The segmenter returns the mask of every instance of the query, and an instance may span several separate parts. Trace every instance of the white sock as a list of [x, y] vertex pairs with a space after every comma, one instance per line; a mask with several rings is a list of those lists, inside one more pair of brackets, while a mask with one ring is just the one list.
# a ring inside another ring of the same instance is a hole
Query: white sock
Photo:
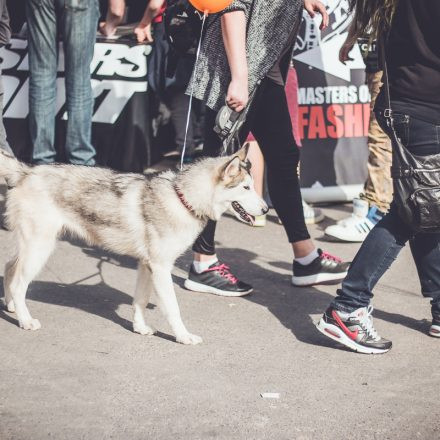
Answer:
[[305, 257], [295, 258], [295, 261], [301, 264], [302, 265], [308, 265], [318, 257], [319, 257], [319, 254], [317, 249], [315, 248], [313, 251], [306, 256]]
[[193, 265], [194, 269], [197, 273], [201, 273], [208, 269], [210, 266], [218, 261], [217, 257], [213, 257], [213, 258], [207, 261], [200, 262], [198, 261], [193, 261]]

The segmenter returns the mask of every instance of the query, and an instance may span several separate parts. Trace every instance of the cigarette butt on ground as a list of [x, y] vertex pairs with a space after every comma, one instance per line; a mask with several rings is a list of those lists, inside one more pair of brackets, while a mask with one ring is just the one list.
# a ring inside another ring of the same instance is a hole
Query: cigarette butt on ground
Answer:
[[279, 399], [280, 397], [280, 393], [260, 393], [260, 395], [262, 398], [271, 399]]

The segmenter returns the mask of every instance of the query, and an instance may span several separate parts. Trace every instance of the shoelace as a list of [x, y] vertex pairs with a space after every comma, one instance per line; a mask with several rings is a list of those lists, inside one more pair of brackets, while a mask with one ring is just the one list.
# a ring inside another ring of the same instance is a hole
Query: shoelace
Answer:
[[367, 333], [370, 336], [375, 340], [381, 339], [380, 338], [380, 337], [373, 325], [373, 319], [371, 315], [372, 315], [373, 310], [374, 310], [372, 305], [369, 305], [366, 310], [367, 310], [367, 314], [362, 314], [362, 316], [358, 316], [358, 318], [362, 327]]
[[221, 264], [210, 268], [206, 270], [209, 271], [215, 271], [219, 273], [219, 275], [231, 282], [231, 283], [236, 284], [238, 280], [230, 271], [230, 267], [225, 264]]
[[323, 251], [322, 250], [321, 257], [320, 255], [321, 259], [323, 259], [330, 260], [338, 263], [342, 263], [342, 259], [341, 259], [338, 257], [334, 256], [327, 252]]

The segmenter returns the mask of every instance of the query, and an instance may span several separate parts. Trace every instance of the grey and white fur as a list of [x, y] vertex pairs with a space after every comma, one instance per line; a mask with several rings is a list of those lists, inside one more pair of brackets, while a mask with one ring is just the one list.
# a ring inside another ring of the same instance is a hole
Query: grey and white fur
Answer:
[[138, 260], [138, 273], [133, 302], [133, 330], [143, 335], [152, 335], [156, 331], [145, 322], [144, 312], [153, 292], [157, 295], [163, 312], [178, 342], [185, 344], [196, 344], [202, 342], [201, 338], [189, 332], [182, 321], [172, 281], [171, 272], [176, 259], [193, 243], [209, 219], [218, 220], [234, 200], [251, 216], [260, 215], [267, 211], [267, 204], [256, 194], [245, 160], [248, 147], [243, 147], [237, 154], [229, 157], [203, 159], [179, 172], [167, 171], [149, 178], [139, 174], [121, 174], [107, 169], [68, 165], [44, 165], [31, 167], [0, 151], [0, 175], [6, 179], [9, 188], [6, 205], [6, 217], [8, 226], [15, 236], [17, 247], [15, 257], [6, 264], [4, 279], [5, 302], [8, 312], [15, 312], [20, 327], [27, 330], [38, 330], [41, 326], [40, 322], [31, 316], [25, 301], [27, 287], [43, 267], [54, 248], [58, 237], [66, 233], [79, 237], [91, 245], [98, 246], [119, 254], [130, 255]]

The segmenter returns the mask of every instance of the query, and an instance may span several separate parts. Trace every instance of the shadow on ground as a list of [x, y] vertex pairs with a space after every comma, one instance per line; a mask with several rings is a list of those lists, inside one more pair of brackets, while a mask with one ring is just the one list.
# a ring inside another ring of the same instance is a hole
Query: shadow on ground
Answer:
[[[262, 268], [257, 262], [257, 254], [243, 249], [221, 248], [222, 258], [233, 267], [241, 268], [245, 279], [249, 279], [254, 286], [254, 292], [245, 299], [265, 307], [300, 341], [307, 344], [342, 348], [341, 346], [321, 335], [315, 328], [310, 315], [320, 315], [328, 306], [332, 299], [331, 295], [317, 288], [296, 288], [290, 285], [290, 264], [283, 261], [271, 261], [267, 264], [275, 269]], [[126, 293], [108, 286], [102, 276], [102, 267], [104, 263], [135, 270], [137, 264], [135, 259], [106, 252], [96, 248], [85, 246], [80, 240], [67, 240], [72, 244], [80, 247], [85, 254], [96, 259], [96, 272], [86, 278], [69, 284], [35, 281], [30, 286], [27, 297], [39, 302], [76, 308], [112, 321], [128, 331], [132, 331], [132, 322], [118, 315], [117, 310], [121, 304], [131, 304], [132, 292]], [[376, 310], [374, 315], [380, 319], [405, 326], [416, 331], [426, 332], [427, 320], [417, 320], [400, 314]], [[177, 260], [176, 266], [186, 273], [192, 256], [189, 252]], [[2, 311], [0, 317], [16, 325], [15, 316]], [[92, 285], [79, 284], [95, 276], [101, 277], [99, 283]], [[174, 282], [183, 289], [184, 277], [173, 276]], [[158, 336], [168, 340], [175, 340], [171, 335], [159, 333]], [[152, 303], [148, 308], [155, 308]], [[286, 273], [279, 273], [280, 269]]]

